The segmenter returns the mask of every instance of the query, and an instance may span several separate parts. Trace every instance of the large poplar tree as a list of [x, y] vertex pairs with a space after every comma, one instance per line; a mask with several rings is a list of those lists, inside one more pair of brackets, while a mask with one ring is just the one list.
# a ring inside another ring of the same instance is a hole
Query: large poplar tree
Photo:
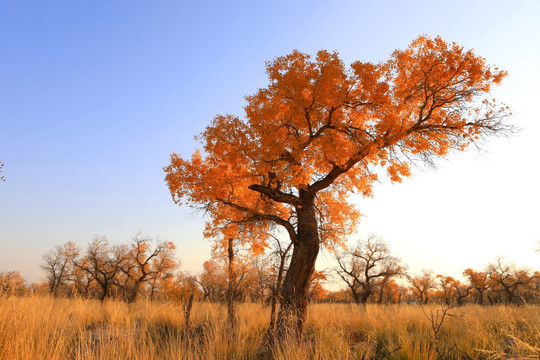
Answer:
[[386, 62], [378, 63], [356, 61], [347, 68], [336, 52], [319, 51], [315, 58], [296, 51], [266, 63], [269, 85], [246, 97], [245, 116], [218, 115], [199, 137], [202, 147], [188, 159], [172, 153], [170, 165], [165, 168], [166, 180], [175, 202], [205, 209], [209, 215], [205, 236], [237, 237], [252, 241], [255, 247], [263, 246], [266, 239], [263, 234], [277, 226], [286, 230], [293, 245], [292, 258], [282, 287], [278, 327], [283, 335], [292, 323], [298, 334], [302, 333], [306, 315], [308, 287], [321, 246], [334, 247], [342, 245], [358, 223], [360, 212], [348, 200], [352, 193], [370, 196], [380, 168], [384, 168], [393, 182], [410, 175], [410, 163], [416, 161], [430, 162], [455, 150], [460, 151], [493, 135], [508, 133], [512, 128], [503, 122], [510, 114], [509, 108], [488, 97], [491, 87], [500, 83], [507, 73], [486, 63], [485, 59], [455, 43], [449, 43], [439, 38], [420, 36], [407, 49], [395, 51]]

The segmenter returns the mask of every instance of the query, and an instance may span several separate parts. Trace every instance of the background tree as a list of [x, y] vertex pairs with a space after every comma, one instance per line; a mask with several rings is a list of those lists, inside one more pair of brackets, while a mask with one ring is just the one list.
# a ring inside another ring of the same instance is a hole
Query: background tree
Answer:
[[309, 301], [316, 302], [320, 302], [326, 299], [328, 292], [322, 284], [328, 280], [325, 272], [321, 271], [315, 270], [312, 276], [308, 292], [308, 297]]
[[111, 246], [105, 236], [95, 236], [87, 248], [86, 253], [83, 259], [74, 261], [74, 266], [85, 272], [98, 284], [101, 289], [101, 294], [100, 298], [102, 301], [109, 296], [112, 288], [116, 283], [117, 276], [120, 272], [122, 267], [127, 260], [127, 248], [121, 245]]
[[[126, 275], [128, 285], [127, 292], [127, 299], [132, 302], [135, 301], [143, 284], [149, 280], [151, 275], [156, 271], [159, 271], [159, 267], [153, 266], [151, 262], [154, 258], [158, 257], [161, 253], [166, 251], [169, 245], [165, 242], [158, 243], [153, 250], [151, 249], [152, 241], [149, 237], [142, 236], [140, 233], [134, 236], [128, 246], [128, 252], [126, 260], [120, 270]], [[163, 258], [159, 261], [162, 262]]]
[[439, 274], [435, 276], [437, 278], [439, 283], [440, 297], [445, 303], [448, 306], [450, 306], [451, 301], [455, 296], [455, 290], [453, 286], [455, 279], [449, 276], [446, 276]]
[[498, 257], [495, 263], [491, 263], [487, 266], [486, 271], [490, 280], [496, 285], [493, 286], [494, 290], [504, 293], [506, 297], [506, 303], [509, 304], [513, 302], [520, 287], [529, 284], [533, 279], [533, 275], [525, 270], [516, 269], [515, 266], [504, 263], [502, 258]]
[[454, 279], [454, 281], [452, 281], [452, 285], [456, 298], [458, 306], [462, 305], [464, 300], [468, 297], [472, 288], [472, 285], [470, 285], [464, 284], [459, 281]]
[[535, 271], [533, 274], [533, 278], [530, 284], [529, 285], [529, 291], [528, 295], [526, 299], [528, 303], [536, 303], [540, 302], [540, 271]]
[[71, 289], [70, 296], [75, 296], [90, 297], [94, 292], [96, 282], [90, 272], [83, 270], [89, 268], [88, 259], [86, 258], [79, 259], [75, 258], [73, 264], [77, 264], [80, 266], [74, 266], [72, 271], [70, 275]]
[[[2, 170], [2, 169], [4, 165], [1, 161], [0, 163], [0, 174]], [[5, 181], [5, 180], [4, 176], [0, 175], [0, 181]]]
[[486, 272], [482, 272], [476, 271], [468, 267], [462, 274], [467, 277], [468, 280], [473, 289], [477, 292], [477, 301], [479, 305], [484, 305], [484, 295], [489, 288], [488, 278], [488, 274]]
[[[493, 134], [504, 134], [512, 129], [502, 122], [509, 114], [509, 109], [486, 97], [492, 86], [500, 83], [507, 73], [487, 65], [484, 59], [456, 44], [421, 36], [405, 50], [396, 50], [388, 61], [377, 64], [357, 61], [348, 70], [335, 52], [319, 51], [315, 59], [296, 51], [267, 63], [269, 85], [246, 97], [245, 120], [231, 115], [217, 116], [199, 137], [203, 146], [203, 152], [197, 150], [190, 161], [172, 153], [170, 165], [166, 167], [166, 181], [175, 202], [180, 204], [184, 201], [197, 208], [204, 208], [209, 216], [207, 236], [231, 223], [250, 223], [265, 232], [273, 226], [280, 226], [288, 233], [293, 246], [291, 261], [283, 283], [279, 316], [281, 335], [294, 324], [298, 335], [302, 334], [307, 306], [307, 293], [321, 244], [332, 248], [341, 245], [356, 226], [360, 213], [347, 201], [351, 192], [372, 196], [372, 183], [378, 178], [373, 171], [377, 166], [386, 168], [392, 182], [410, 175], [409, 165], [412, 160], [430, 163], [453, 150], [461, 150]], [[237, 227], [239, 239], [248, 236], [243, 227]]]
[[221, 296], [222, 289], [222, 285], [225, 281], [224, 274], [220, 273], [218, 265], [214, 259], [211, 259], [203, 263], [203, 272], [196, 277], [197, 284], [199, 284], [203, 292], [203, 301], [209, 300], [213, 302], [217, 301]]
[[377, 302], [380, 304], [387, 303], [401, 303], [403, 298], [407, 291], [406, 288], [397, 283], [395, 279], [390, 279], [383, 284], [379, 291], [379, 297]]
[[55, 249], [50, 251], [43, 256], [43, 263], [41, 267], [45, 272], [49, 286], [49, 292], [53, 294], [55, 297], [58, 296], [58, 291], [62, 286], [66, 286], [73, 271], [73, 260], [79, 255], [77, 246], [72, 242], [68, 242], [64, 244], [56, 246]]
[[159, 291], [165, 288], [167, 284], [174, 282], [174, 272], [178, 266], [178, 263], [175, 257], [175, 245], [171, 242], [164, 242], [159, 245], [159, 250], [156, 256], [153, 257], [150, 262], [149, 280], [150, 286], [150, 299], [153, 299]]
[[263, 302], [270, 297], [270, 294], [273, 283], [273, 279], [271, 258], [266, 254], [260, 254], [252, 258], [249, 265], [250, 269], [248, 276], [249, 277], [248, 281], [249, 287], [248, 294], [251, 301], [256, 302]]
[[166, 295], [168, 299], [178, 300], [183, 303], [187, 303], [192, 295], [194, 300], [202, 300], [203, 296], [203, 293], [200, 288], [196, 281], [196, 277], [188, 273], [180, 272], [176, 272], [173, 283], [171, 287], [166, 290]]
[[409, 281], [411, 285], [411, 290], [413, 294], [418, 300], [419, 303], [424, 304], [428, 304], [432, 291], [432, 290], [436, 288], [436, 281], [433, 274], [432, 270], [423, 269], [421, 274], [413, 277], [409, 277]]
[[394, 280], [401, 277], [406, 276], [407, 265], [403, 264], [400, 259], [394, 257], [395, 261], [393, 262], [391, 261], [387, 263], [387, 269], [382, 277], [378, 278], [376, 281], [376, 288], [378, 288], [379, 296], [377, 302], [382, 305], [384, 299], [388, 299], [395, 298], [397, 295], [399, 298], [399, 286]]
[[227, 323], [232, 335], [234, 335], [237, 323], [236, 312], [236, 303], [247, 291], [250, 287], [249, 280], [254, 280], [253, 271], [252, 262], [254, 253], [252, 248], [246, 249], [242, 247], [247, 243], [239, 239], [235, 239], [231, 237], [223, 239], [216, 239], [213, 251], [213, 258], [215, 258], [217, 263], [221, 265], [222, 273], [224, 273], [225, 285], [223, 293], [225, 302], [227, 309]]
[[29, 290], [29, 292], [33, 295], [41, 296], [45, 296], [50, 293], [49, 282], [45, 281], [46, 282], [32, 283], [28, 286]]
[[0, 272], [0, 295], [22, 295], [25, 291], [25, 281], [21, 275], [18, 271], [11, 271], [7, 272]]
[[274, 275], [274, 280], [271, 286], [271, 303], [270, 326], [270, 331], [275, 330], [277, 304], [279, 299], [283, 282], [283, 277], [287, 270], [287, 265], [290, 260], [290, 250], [292, 246], [292, 243], [284, 244], [284, 242], [277, 237], [273, 236], [273, 250], [270, 254], [274, 261], [273, 271]]
[[392, 256], [387, 244], [381, 239], [374, 235], [370, 235], [365, 241], [360, 241], [355, 248], [335, 254], [338, 266], [335, 270], [338, 275], [347, 285], [356, 303], [366, 304], [369, 298], [379, 286], [381, 290], [389, 279], [403, 275], [406, 267], [402, 264], [400, 259]]

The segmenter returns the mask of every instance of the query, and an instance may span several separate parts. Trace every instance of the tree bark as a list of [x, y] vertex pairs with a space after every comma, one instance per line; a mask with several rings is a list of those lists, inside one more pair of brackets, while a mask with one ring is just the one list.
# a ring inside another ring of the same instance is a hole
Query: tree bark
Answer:
[[371, 296], [372, 292], [372, 290], [370, 289], [364, 289], [364, 290], [361, 295], [361, 299], [362, 305], [366, 305], [367, 303], [368, 298]]
[[191, 294], [188, 301], [187, 305], [185, 307], [184, 312], [185, 322], [184, 329], [186, 336], [186, 338], [190, 331], [190, 317], [192, 306], [194, 294]]
[[277, 276], [276, 282], [274, 288], [272, 292], [271, 306], [270, 327], [270, 331], [273, 331], [275, 329], [276, 321], [276, 317], [277, 303], [279, 299], [283, 281], [283, 275], [288, 252], [292, 245], [292, 242], [284, 252], [280, 253], [280, 263]]
[[233, 335], [236, 327], [236, 323], [235, 300], [237, 282], [235, 269], [234, 258], [233, 239], [228, 239], [228, 284], [226, 297], [227, 309], [227, 322], [229, 329]]
[[479, 295], [478, 301], [479, 305], [484, 305], [484, 296], [483, 291], [478, 291]]
[[304, 202], [304, 205], [298, 206], [297, 211], [298, 224], [296, 241], [293, 245], [293, 251], [290, 264], [282, 286], [280, 304], [280, 310], [278, 316], [278, 322], [277, 335], [279, 339], [293, 334], [297, 339], [301, 339], [304, 329], [308, 303], [307, 298], [311, 277], [315, 269], [315, 264], [319, 251], [319, 238], [317, 221], [313, 199], [308, 202]]
[[386, 282], [387, 281], [383, 281], [380, 288], [379, 295], [378, 303], [379, 305], [383, 304], [384, 287]]
[[103, 282], [105, 283], [100, 283], [102, 289], [102, 293], [100, 297], [100, 301], [103, 302], [108, 296], [108, 292], [109, 286], [107, 282]]

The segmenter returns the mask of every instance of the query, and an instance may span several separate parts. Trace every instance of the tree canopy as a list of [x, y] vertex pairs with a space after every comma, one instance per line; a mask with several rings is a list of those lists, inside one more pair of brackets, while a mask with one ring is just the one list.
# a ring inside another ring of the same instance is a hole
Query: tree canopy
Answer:
[[172, 153], [170, 165], [165, 168], [167, 182], [175, 202], [204, 208], [211, 216], [205, 235], [214, 236], [217, 230], [250, 238], [259, 246], [261, 237], [251, 235], [254, 223], [258, 229], [265, 228], [271, 223], [284, 226], [295, 242], [295, 208], [302, 205], [298, 192], [303, 191], [314, 198], [320, 223], [319, 232], [326, 245], [341, 244], [358, 222], [359, 211], [346, 200], [352, 192], [371, 197], [373, 183], [378, 177], [372, 170], [378, 166], [385, 167], [392, 182], [410, 175], [410, 163], [419, 159], [430, 162], [434, 157], [446, 155], [452, 150], [462, 150], [486, 136], [511, 129], [501, 121], [511, 113], [507, 107], [484, 95], [506, 76], [506, 72], [488, 65], [484, 59], [454, 43], [448, 43], [439, 38], [420, 36], [406, 50], [396, 50], [388, 61], [377, 64], [356, 61], [347, 69], [336, 52], [319, 51], [314, 59], [297, 51], [266, 63], [269, 85], [246, 97], [245, 116], [218, 115], [199, 137], [203, 147], [188, 160]]

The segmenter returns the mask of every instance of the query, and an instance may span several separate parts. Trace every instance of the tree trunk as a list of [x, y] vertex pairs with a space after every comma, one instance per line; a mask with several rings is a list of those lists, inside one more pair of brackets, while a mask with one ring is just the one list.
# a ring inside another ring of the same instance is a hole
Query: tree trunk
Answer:
[[483, 307], [484, 303], [484, 298], [483, 291], [479, 291], [479, 296], [478, 301], [479, 305], [482, 305]]
[[188, 302], [184, 309], [184, 314], [185, 320], [184, 331], [187, 339], [187, 336], [190, 332], [190, 317], [192, 306], [193, 299], [194, 295], [192, 293], [189, 298]]
[[507, 305], [509, 305], [513, 303], [514, 299], [514, 292], [510, 289], [505, 288], [505, 289], [507, 296]]
[[153, 280], [151, 285], [150, 294], [150, 300], [153, 301], [154, 299], [155, 288], [156, 288], [157, 275], [155, 276]]
[[279, 294], [277, 289], [273, 289], [271, 297], [271, 306], [270, 323], [269, 327], [270, 331], [273, 331], [275, 327], [276, 322], [276, 318], [277, 302], [279, 297], [278, 293]]
[[130, 289], [129, 285], [124, 286], [127, 288], [125, 294], [126, 292], [126, 298], [127, 302], [132, 303], [134, 303], [138, 297], [139, 289], [140, 282], [138, 280], [134, 280], [134, 283], [132, 287]]
[[235, 298], [235, 289], [237, 281], [234, 266], [234, 258], [233, 239], [228, 239], [228, 284], [226, 297], [227, 309], [227, 323], [232, 335], [233, 335], [236, 327], [236, 321], [235, 306], [234, 302]]
[[367, 301], [370, 295], [371, 295], [371, 291], [366, 290], [362, 293], [361, 298], [362, 305], [366, 305], [367, 303]]
[[102, 303], [108, 295], [108, 283], [106, 282], [100, 284], [102, 288], [102, 293], [100, 299]]
[[280, 264], [278, 274], [274, 288], [272, 292], [271, 307], [270, 326], [270, 330], [273, 331], [275, 327], [276, 323], [276, 318], [277, 302], [279, 298], [279, 293], [280, 295], [283, 279], [283, 274], [287, 257], [287, 254], [289, 250], [291, 245], [290, 244], [286, 251], [282, 255], [281, 253]]
[[55, 298], [59, 297], [58, 296], [58, 292], [59, 284], [58, 285], [55, 279], [53, 283], [52, 282], [52, 287], [51, 292], [53, 292], [54, 299]]
[[297, 212], [298, 224], [296, 241], [294, 245], [291, 261], [283, 283], [280, 302], [280, 310], [278, 316], [278, 337], [281, 338], [294, 334], [299, 340], [303, 333], [307, 310], [307, 296], [311, 278], [315, 268], [315, 264], [319, 250], [319, 239], [317, 222], [313, 200], [309, 201], [311, 202], [298, 207]]
[[380, 288], [379, 295], [378, 303], [379, 305], [383, 304], [384, 289], [386, 281], [383, 281]]

